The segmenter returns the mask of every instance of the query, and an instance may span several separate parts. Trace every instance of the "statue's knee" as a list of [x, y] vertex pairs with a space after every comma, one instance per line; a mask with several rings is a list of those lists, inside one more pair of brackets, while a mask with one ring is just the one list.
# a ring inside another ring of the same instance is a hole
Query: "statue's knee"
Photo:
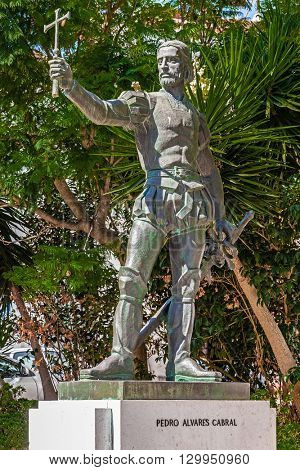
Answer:
[[174, 283], [171, 290], [172, 296], [175, 300], [177, 299], [182, 302], [187, 303], [194, 302], [200, 283], [200, 269], [191, 269], [182, 274], [175, 285]]
[[131, 268], [127, 267], [121, 267], [119, 271], [119, 280], [120, 300], [127, 300], [133, 302], [141, 302], [143, 299], [147, 291], [147, 286], [141, 276], [139, 272]]

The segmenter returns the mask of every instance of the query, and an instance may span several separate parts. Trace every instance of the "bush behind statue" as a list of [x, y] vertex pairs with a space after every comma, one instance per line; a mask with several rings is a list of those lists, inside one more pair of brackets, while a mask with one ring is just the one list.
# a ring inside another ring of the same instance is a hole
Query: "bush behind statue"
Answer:
[[28, 400], [20, 397], [24, 390], [22, 387], [13, 388], [10, 384], [4, 383], [0, 387], [0, 450], [20, 450], [28, 448], [28, 412], [29, 408], [36, 407], [38, 403], [34, 400]]

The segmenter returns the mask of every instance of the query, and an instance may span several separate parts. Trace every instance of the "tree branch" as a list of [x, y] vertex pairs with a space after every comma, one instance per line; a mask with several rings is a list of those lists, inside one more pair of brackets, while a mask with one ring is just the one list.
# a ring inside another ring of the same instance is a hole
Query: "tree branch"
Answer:
[[45, 400], [57, 400], [57, 394], [54, 388], [53, 383], [51, 379], [50, 373], [43, 354], [42, 350], [37, 334], [34, 322], [32, 321], [24, 301], [22, 295], [20, 288], [12, 283], [11, 290], [13, 299], [16, 304], [21, 315], [22, 320], [27, 333], [30, 338], [30, 342], [33, 353], [35, 357], [35, 361], [41, 378]]
[[77, 219], [82, 220], [87, 218], [86, 210], [83, 204], [80, 202], [78, 200], [74, 193], [71, 191], [68, 185], [64, 179], [55, 179], [54, 184], [59, 193], [70, 209]]
[[[76, 197], [69, 188], [67, 184], [62, 180], [55, 180], [60, 189], [60, 194], [68, 205], [74, 214], [76, 210], [78, 215], [84, 215], [76, 222], [71, 222], [58, 219], [38, 207], [35, 211], [35, 215], [36, 215], [46, 222], [57, 228], [67, 229], [71, 231], [81, 231], [88, 234], [99, 243], [105, 245], [116, 243], [119, 239], [116, 233], [105, 226], [105, 221], [107, 213], [108, 207], [107, 201], [101, 200], [99, 204], [99, 210], [97, 210], [93, 221], [87, 220], [87, 215], [84, 207], [76, 198]], [[22, 202], [20, 198], [14, 195], [12, 206], [18, 207], [22, 206]], [[5, 202], [0, 200], [0, 204]], [[67, 200], [63, 197], [66, 196]], [[71, 208], [72, 205], [73, 211]]]
[[99, 223], [96, 225], [89, 221], [80, 221], [75, 223], [59, 220], [40, 209], [36, 209], [35, 214], [45, 221], [57, 228], [68, 229], [72, 231], [81, 231], [90, 235], [94, 239], [101, 244], [105, 245], [113, 243], [117, 241], [118, 239], [117, 235], [112, 231], [106, 228], [104, 224], [103, 225]]
[[[239, 259], [235, 257], [234, 262], [234, 273], [238, 283], [247, 299], [263, 330], [270, 344], [282, 375], [285, 376], [290, 369], [297, 366], [296, 362], [288, 346], [274, 317], [265, 304], [259, 302], [257, 291], [255, 287], [246, 276], [242, 274], [243, 265]], [[293, 397], [293, 401], [297, 411], [298, 416], [300, 416], [300, 398], [299, 394], [300, 390], [300, 380], [295, 386]]]
[[44, 211], [43, 210], [39, 208], [35, 210], [35, 214], [43, 220], [48, 223], [58, 228], [68, 229], [72, 231], [82, 231], [87, 232], [90, 230], [91, 224], [88, 222], [81, 221], [76, 223], [66, 221], [57, 219]]

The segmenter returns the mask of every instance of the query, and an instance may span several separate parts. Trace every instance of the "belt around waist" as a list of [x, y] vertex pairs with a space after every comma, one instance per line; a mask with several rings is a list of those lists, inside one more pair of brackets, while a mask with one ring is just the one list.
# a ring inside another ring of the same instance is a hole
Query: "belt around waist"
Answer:
[[169, 169], [155, 169], [147, 171], [147, 173], [145, 185], [147, 186], [151, 185], [164, 186], [169, 187], [176, 188], [180, 182], [192, 190], [195, 189], [200, 189], [205, 187], [205, 179], [200, 174], [195, 171], [184, 168], [178, 167], [174, 167]]
[[147, 177], [158, 176], [170, 176], [181, 177], [183, 176], [191, 178], [199, 179], [202, 177], [201, 176], [197, 171], [191, 170], [187, 168], [174, 166], [174, 167], [170, 168], [166, 168], [162, 169], [160, 168], [149, 170], [147, 172]]

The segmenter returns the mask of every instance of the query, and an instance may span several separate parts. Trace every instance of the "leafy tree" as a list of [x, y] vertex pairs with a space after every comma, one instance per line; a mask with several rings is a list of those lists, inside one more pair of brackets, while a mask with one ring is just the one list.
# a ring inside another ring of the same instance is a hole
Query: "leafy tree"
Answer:
[[18, 306], [22, 319], [26, 326], [29, 336], [29, 340], [39, 368], [44, 391], [44, 395], [46, 399], [55, 399], [56, 395], [42, 351], [35, 332], [30, 323], [27, 310], [22, 298], [21, 292], [17, 286], [7, 281], [4, 272], [10, 269], [12, 265], [31, 264], [31, 251], [26, 241], [26, 235], [28, 231], [27, 221], [22, 213], [13, 208], [9, 207], [5, 201], [1, 201], [0, 212], [0, 294], [1, 334], [1, 338], [3, 342], [9, 339], [13, 329], [13, 323], [16, 319], [12, 315], [8, 316], [6, 311], [11, 308], [10, 301], [14, 300]]
[[[57, 356], [51, 359], [50, 367], [57, 378], [66, 380], [79, 379], [79, 370], [98, 363], [106, 356], [112, 342], [112, 321], [116, 298], [118, 294], [116, 274], [116, 270], [107, 266], [103, 249], [96, 248], [84, 251], [80, 251], [75, 248], [40, 246], [38, 253], [33, 256], [33, 265], [28, 267], [20, 266], [14, 267], [12, 271], [6, 274], [7, 278], [17, 285], [22, 287], [23, 297], [26, 301], [33, 325], [32, 329], [36, 332], [41, 344], [56, 350]], [[20, 331], [25, 330], [23, 335], [26, 339], [26, 326], [21, 320]]]

